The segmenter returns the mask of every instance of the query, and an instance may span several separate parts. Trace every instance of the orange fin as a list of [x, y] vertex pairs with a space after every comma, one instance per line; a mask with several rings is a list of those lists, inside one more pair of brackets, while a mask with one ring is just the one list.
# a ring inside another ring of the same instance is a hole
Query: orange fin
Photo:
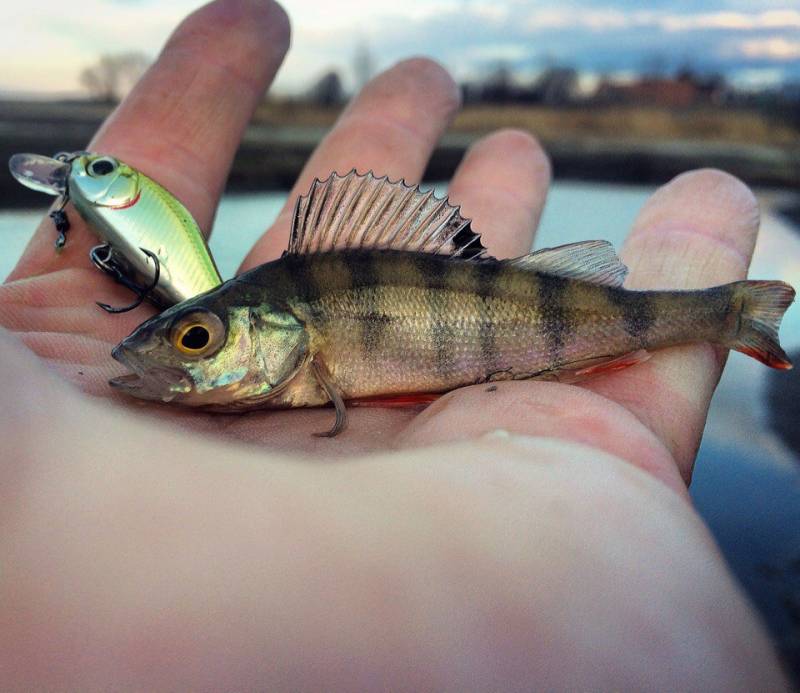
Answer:
[[579, 382], [598, 375], [623, 370], [648, 360], [651, 356], [650, 352], [642, 349], [616, 357], [603, 357], [570, 364], [551, 372], [551, 379], [564, 383], [572, 383]]
[[786, 283], [778, 281], [757, 281], [749, 280], [738, 282], [733, 285], [741, 300], [741, 311], [737, 333], [724, 342], [725, 346], [741, 352], [775, 369], [786, 370], [793, 368], [791, 361], [778, 342], [778, 330], [783, 315], [796, 296], [794, 289]]
[[443, 395], [440, 393], [413, 393], [390, 396], [382, 396], [351, 399], [347, 403], [352, 406], [360, 406], [388, 408], [403, 408], [430, 404]]

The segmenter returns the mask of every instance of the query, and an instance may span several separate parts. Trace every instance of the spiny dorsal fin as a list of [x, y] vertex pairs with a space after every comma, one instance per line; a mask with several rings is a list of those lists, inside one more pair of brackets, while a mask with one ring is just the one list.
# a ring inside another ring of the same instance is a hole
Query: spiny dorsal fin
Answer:
[[478, 234], [472, 231], [469, 220], [461, 216], [459, 207], [450, 205], [447, 198], [437, 199], [431, 191], [425, 192], [402, 181], [391, 181], [385, 176], [378, 178], [370, 172], [360, 175], [354, 170], [342, 177], [333, 172], [324, 182], [316, 178], [308, 194], [299, 198], [295, 206], [288, 254], [322, 253], [336, 249], [387, 249], [446, 254], [467, 259], [482, 259], [488, 256]]
[[540, 250], [525, 256], [503, 262], [523, 269], [609, 286], [621, 286], [629, 269], [619, 260], [610, 242], [595, 240], [575, 243]]

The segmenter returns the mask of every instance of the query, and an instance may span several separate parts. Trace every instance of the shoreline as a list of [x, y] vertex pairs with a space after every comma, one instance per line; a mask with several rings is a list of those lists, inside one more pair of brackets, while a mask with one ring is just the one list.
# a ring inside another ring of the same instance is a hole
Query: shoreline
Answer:
[[[666, 117], [665, 112], [640, 110], [612, 112], [597, 109], [569, 110], [466, 108], [434, 151], [422, 180], [448, 180], [469, 147], [488, 131], [504, 127], [518, 127], [536, 134], [551, 159], [555, 180], [596, 181], [624, 184], [660, 184], [687, 170], [706, 167], [720, 168], [736, 175], [752, 187], [800, 192], [800, 145], [786, 144], [786, 132], [773, 141], [746, 137], [740, 131], [734, 139], [725, 140], [725, 131], [709, 136], [709, 120], [721, 127], [725, 124], [724, 114], [699, 112], [674, 115], [676, 122], [626, 130], [626, 118], [633, 123]], [[298, 104], [292, 106], [264, 104], [247, 129], [235, 157], [226, 187], [227, 193], [290, 189], [307, 159], [335, 121], [339, 111]], [[0, 157], [7, 161], [13, 153], [30, 152], [51, 155], [58, 151], [74, 151], [84, 148], [110, 111], [110, 105], [89, 102], [39, 103], [0, 101]], [[41, 207], [41, 195], [18, 184], [9, 174], [0, 176], [0, 208]], [[744, 119], [745, 113], [730, 117]], [[795, 213], [800, 218], [800, 203]], [[687, 125], [695, 118], [694, 128]]]

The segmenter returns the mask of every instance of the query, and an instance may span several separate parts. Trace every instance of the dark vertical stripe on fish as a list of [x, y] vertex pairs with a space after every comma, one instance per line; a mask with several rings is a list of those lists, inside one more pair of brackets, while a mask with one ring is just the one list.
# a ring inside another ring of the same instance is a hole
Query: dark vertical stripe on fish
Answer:
[[296, 289], [300, 292], [306, 303], [317, 328], [321, 330], [327, 326], [329, 319], [321, 304], [324, 288], [320, 286], [313, 271], [313, 265], [309, 255], [295, 256], [290, 255], [285, 258]]
[[381, 308], [378, 292], [378, 287], [382, 281], [376, 265], [377, 256], [362, 253], [349, 256], [349, 264], [354, 288], [361, 288], [364, 315], [361, 336], [361, 345], [364, 355], [370, 355], [377, 350], [381, 342], [382, 336], [390, 320]]
[[453, 344], [457, 336], [454, 332], [445, 290], [447, 283], [448, 264], [444, 264], [438, 273], [428, 271], [423, 274], [426, 284], [426, 298], [430, 315], [432, 339], [435, 348], [436, 370], [438, 375], [446, 379], [451, 371], [453, 360]]
[[610, 287], [607, 292], [610, 302], [622, 310], [623, 323], [626, 330], [640, 348], [647, 346], [647, 335], [656, 318], [656, 310], [651, 295], [646, 292], [631, 293], [619, 288]]
[[555, 367], [561, 364], [563, 348], [572, 330], [568, 314], [564, 306], [564, 299], [569, 283], [565, 280], [554, 276], [540, 275], [538, 282], [538, 295], [544, 333], [547, 341], [549, 365]]

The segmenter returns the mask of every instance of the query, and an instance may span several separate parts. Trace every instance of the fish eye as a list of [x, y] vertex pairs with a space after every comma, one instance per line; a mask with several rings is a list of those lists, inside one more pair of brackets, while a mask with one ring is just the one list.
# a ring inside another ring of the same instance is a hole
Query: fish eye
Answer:
[[109, 157], [104, 157], [95, 160], [88, 165], [87, 169], [88, 173], [93, 176], [103, 176], [113, 172], [117, 168], [117, 164], [115, 160]]
[[225, 328], [219, 317], [212, 312], [203, 310], [204, 311], [194, 311], [179, 318], [172, 329], [171, 340], [174, 347], [183, 354], [200, 357], [212, 355], [223, 343], [225, 336]]
[[210, 340], [210, 334], [205, 326], [197, 324], [188, 326], [183, 331], [180, 338], [180, 344], [183, 349], [187, 351], [198, 351], [204, 349]]

